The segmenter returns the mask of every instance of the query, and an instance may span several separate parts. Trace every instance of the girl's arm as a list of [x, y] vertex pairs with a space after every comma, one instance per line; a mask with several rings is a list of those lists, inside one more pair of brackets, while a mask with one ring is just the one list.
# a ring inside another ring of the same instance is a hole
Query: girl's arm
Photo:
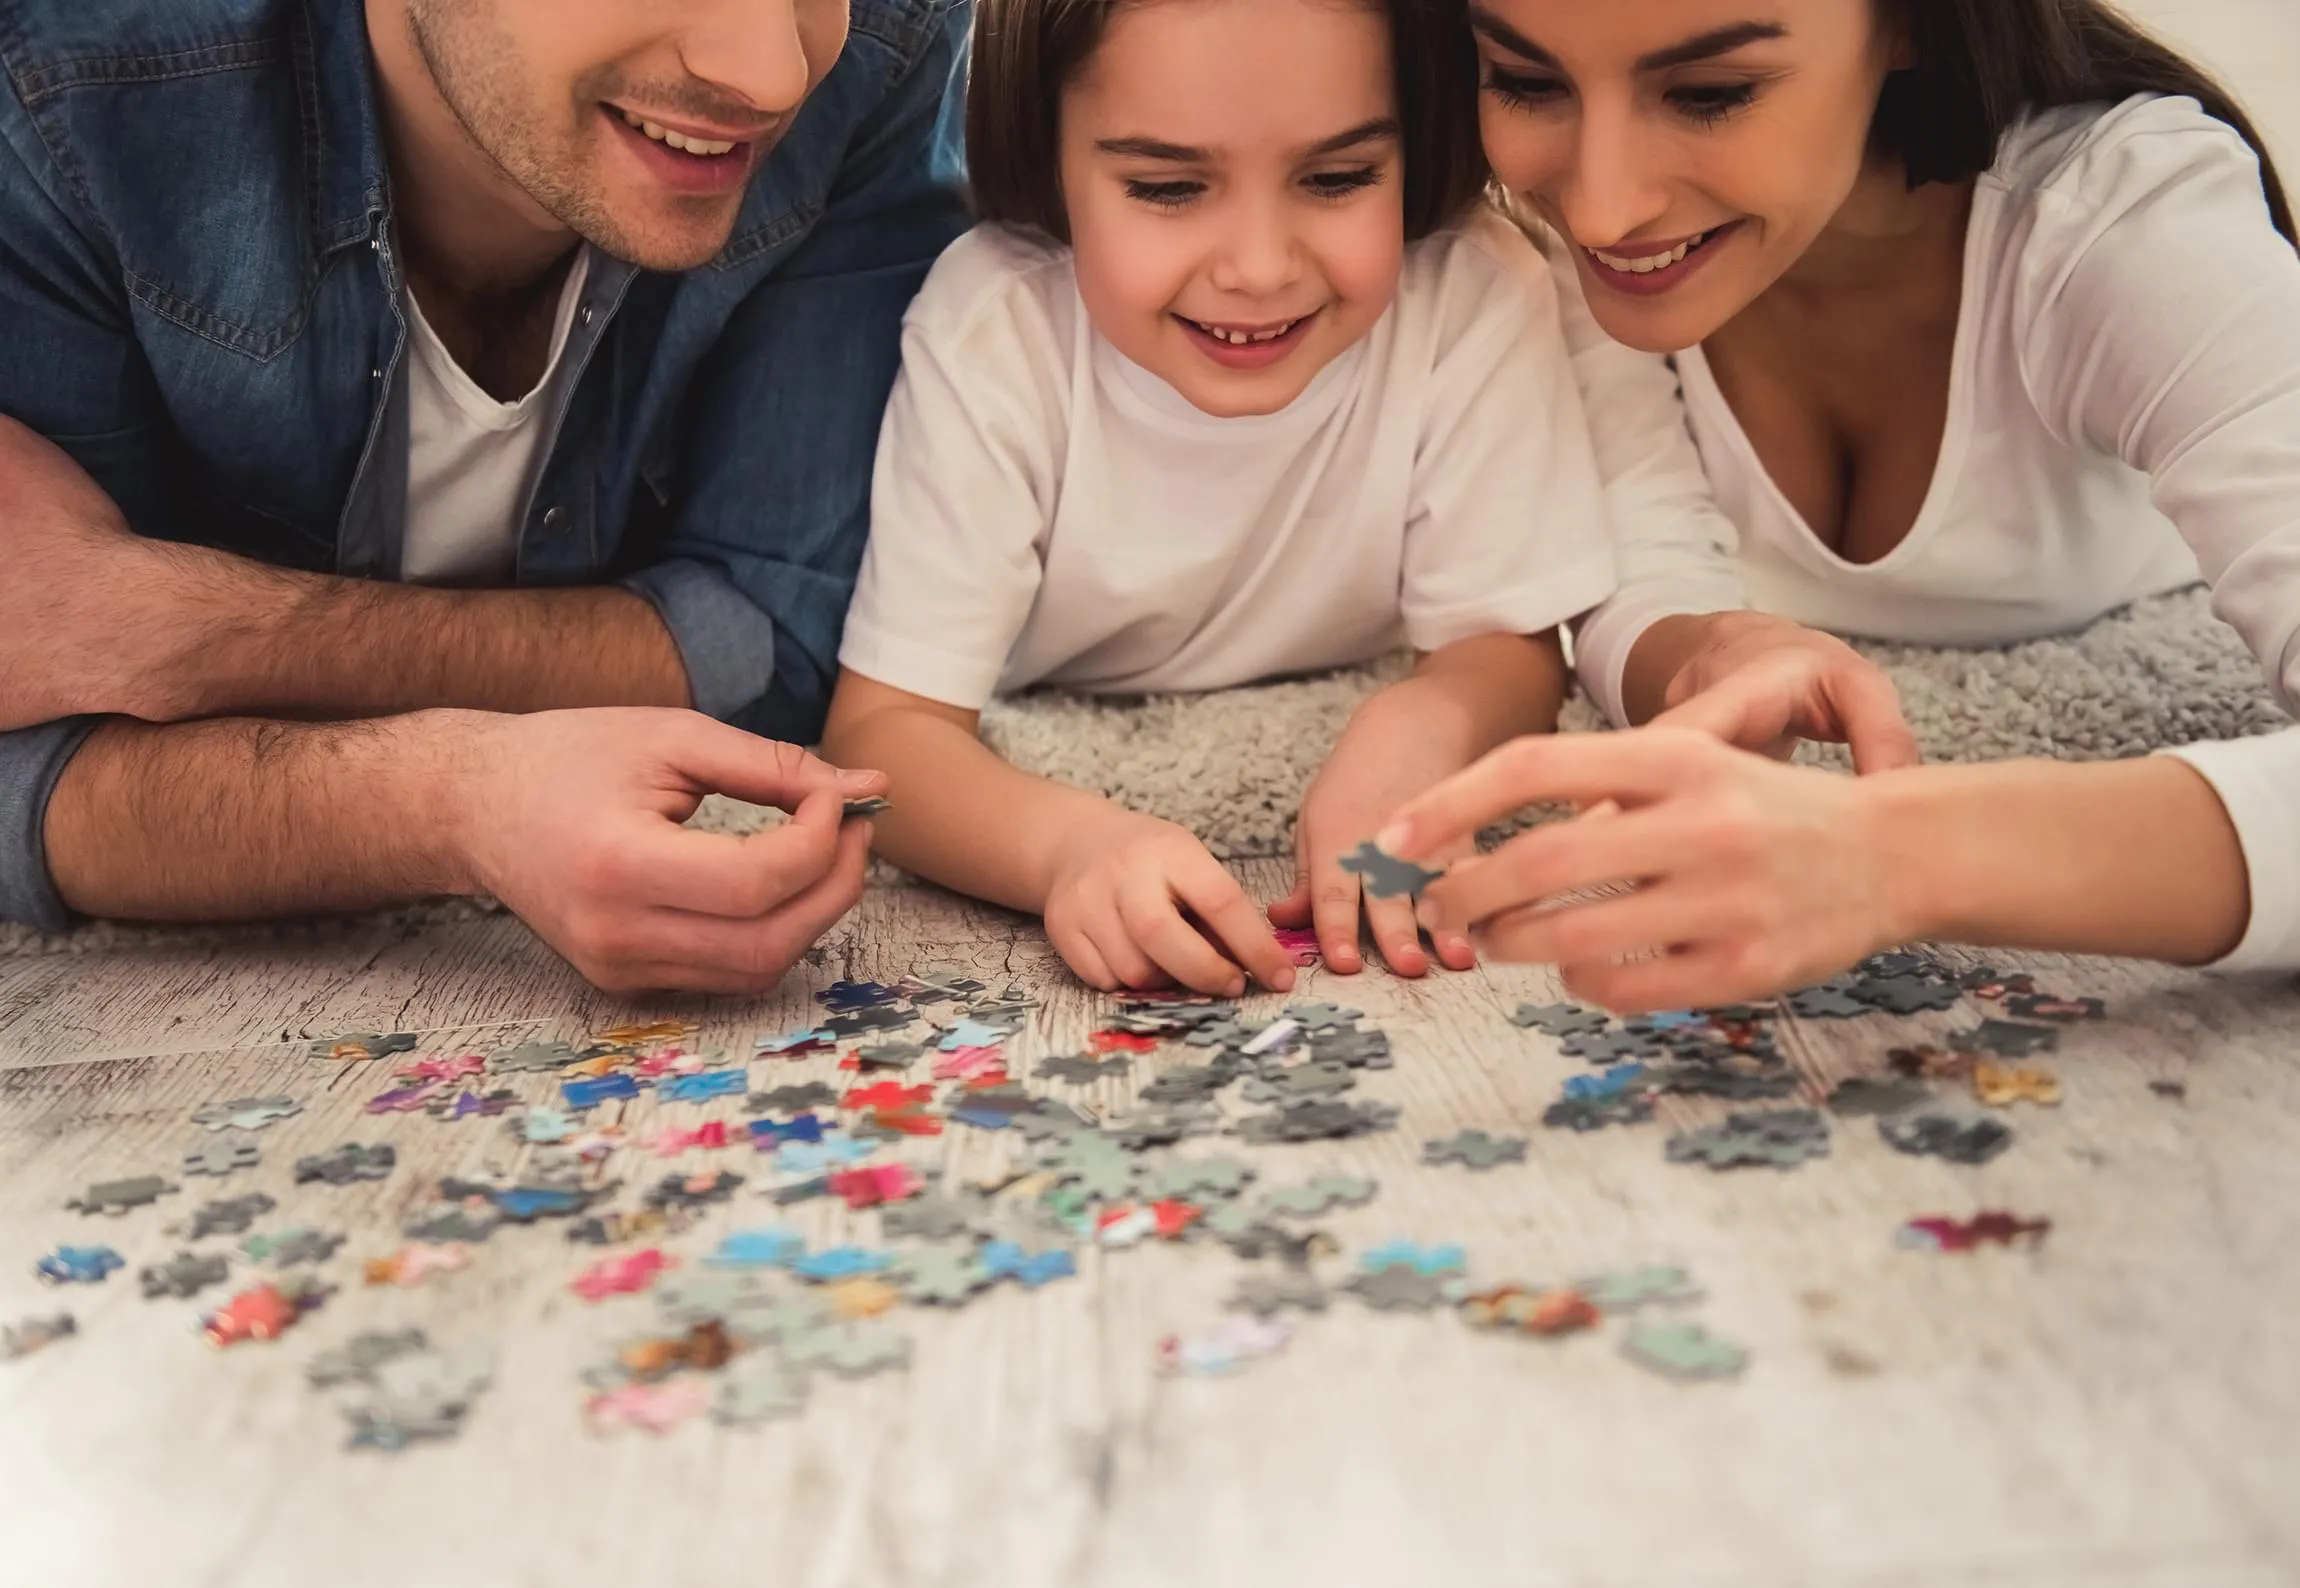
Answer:
[[[1015, 769], [978, 740], [978, 713], [931, 700], [847, 671], [838, 684], [823, 742], [827, 753], [864, 758], [888, 776], [892, 807], [876, 820], [876, 851], [908, 870], [960, 892], [1044, 916], [1051, 942], [1083, 979], [1105, 990], [1155, 985], [1168, 978], [1201, 991], [1238, 997], [1246, 990], [1242, 967], [1272, 989], [1291, 989], [1293, 968], [1254, 906], [1228, 871], [1185, 828], [1121, 808], [1108, 799]], [[1184, 918], [1176, 904], [1189, 908], [1204, 930]]]

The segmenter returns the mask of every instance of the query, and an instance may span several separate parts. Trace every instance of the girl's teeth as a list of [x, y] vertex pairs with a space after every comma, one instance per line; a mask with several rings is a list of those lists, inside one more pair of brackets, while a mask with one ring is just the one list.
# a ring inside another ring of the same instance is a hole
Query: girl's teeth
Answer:
[[1276, 340], [1287, 334], [1299, 323], [1298, 319], [1263, 333], [1248, 333], [1240, 330], [1226, 329], [1201, 322], [1192, 322], [1204, 333], [1235, 346], [1249, 345]]

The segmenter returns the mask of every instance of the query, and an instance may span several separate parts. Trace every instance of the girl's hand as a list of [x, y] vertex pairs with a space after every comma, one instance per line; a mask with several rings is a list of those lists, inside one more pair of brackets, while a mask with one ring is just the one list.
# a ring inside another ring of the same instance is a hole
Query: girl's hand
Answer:
[[1107, 819], [1091, 823], [1068, 842], [1056, 859], [1043, 913], [1049, 938], [1071, 968], [1087, 983], [1106, 991], [1181, 985], [1198, 992], [1228, 997], [1244, 995], [1247, 972], [1272, 991], [1290, 991], [1296, 971], [1260, 913], [1230, 872], [1187, 830], [1172, 823], [1114, 808]]
[[[1534, 802], [1570, 802], [1588, 813], [1520, 835], [1490, 854], [1458, 863], [1422, 900], [1434, 930], [1473, 931], [1485, 953], [1504, 961], [1556, 964], [1571, 995], [1626, 1013], [1761, 999], [1824, 978], [1917, 932], [1915, 910], [1892, 872], [1874, 783], [1781, 764], [1729, 747], [1704, 733], [1651, 726], [1621, 733], [1527, 737], [1509, 743], [1403, 809], [1378, 841], [1400, 857], [1425, 860], [1445, 853], [1490, 821]], [[1556, 896], [1626, 881], [1637, 884], [1628, 892], [1560, 905]], [[1610, 800], [1618, 810], [1587, 811]]]
[[[1269, 908], [1270, 921], [1285, 928], [1314, 927], [1325, 965], [1342, 974], [1356, 973], [1364, 966], [1359, 942], [1361, 905], [1384, 963], [1399, 976], [1419, 977], [1431, 968], [1413, 899], [1364, 897], [1360, 877], [1341, 868], [1343, 858], [1387, 823], [1403, 804], [1460, 769], [1460, 758], [1432, 755], [1428, 735], [1401, 713], [1355, 721], [1308, 792], [1296, 824], [1297, 880], [1291, 892]], [[1475, 965], [1476, 953], [1465, 931], [1432, 932], [1438, 963], [1461, 971]], [[1445, 847], [1443, 855], [1467, 854], [1474, 850], [1474, 832], [1468, 841]]]
[[1801, 738], [1849, 744], [1857, 771], [1863, 774], [1916, 765], [1922, 759], [1890, 677], [1840, 639], [1780, 618], [1753, 612], [1727, 612], [1661, 622], [1691, 625], [1689, 652], [1671, 676], [1651, 726], [1695, 728], [1740, 748], [1785, 760]]

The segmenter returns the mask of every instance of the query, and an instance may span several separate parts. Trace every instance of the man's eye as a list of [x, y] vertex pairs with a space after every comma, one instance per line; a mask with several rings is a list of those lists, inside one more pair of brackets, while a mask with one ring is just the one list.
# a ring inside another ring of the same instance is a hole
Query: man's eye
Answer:
[[1750, 83], [1689, 86], [1671, 90], [1667, 97], [1679, 114], [1698, 124], [1714, 124], [1749, 106], [1757, 96], [1757, 85]]
[[1170, 208], [1180, 207], [1204, 192], [1203, 183], [1183, 180], [1151, 181], [1129, 179], [1124, 184], [1129, 198], [1152, 205]]
[[1381, 172], [1374, 166], [1313, 173], [1303, 179], [1303, 186], [1317, 197], [1339, 199], [1374, 186], [1381, 180]]
[[1488, 65], [1483, 87], [1499, 101], [1514, 108], [1529, 110], [1543, 108], [1553, 103], [1565, 93], [1564, 84], [1557, 77], [1511, 71], [1496, 65]]

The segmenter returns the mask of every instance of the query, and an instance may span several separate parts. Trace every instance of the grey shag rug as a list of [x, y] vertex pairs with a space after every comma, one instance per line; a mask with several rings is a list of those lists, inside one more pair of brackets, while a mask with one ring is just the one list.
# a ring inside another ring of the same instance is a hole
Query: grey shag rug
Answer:
[[[2232, 631], [2211, 616], [2208, 593], [2200, 587], [2140, 602], [2072, 635], [1984, 651], [1875, 644], [1860, 647], [1890, 670], [1928, 760], [1977, 761], [2036, 755], [2079, 760], [2119, 758], [2179, 743], [2249, 736], [2290, 725], [2267, 690], [2259, 665]], [[1237, 859], [1289, 855], [1293, 809], [1355, 705], [1405, 668], [1399, 657], [1353, 670], [1205, 695], [1117, 699], [1036, 692], [995, 704], [984, 716], [984, 738], [1012, 762], [1191, 827], [1222, 857]], [[240, 927], [170, 928], [94, 923], [57, 935], [0, 923], [0, 954], [88, 952], [130, 945], [313, 935], [470, 917], [490, 908], [481, 902], [446, 901], [370, 916]], [[714, 798], [696, 815], [696, 824], [724, 831], [753, 830], [774, 813]], [[1567, 732], [1603, 726], [1586, 700], [1575, 699], [1564, 713]], [[1822, 748], [1812, 758], [1841, 765], [1842, 753]]]

